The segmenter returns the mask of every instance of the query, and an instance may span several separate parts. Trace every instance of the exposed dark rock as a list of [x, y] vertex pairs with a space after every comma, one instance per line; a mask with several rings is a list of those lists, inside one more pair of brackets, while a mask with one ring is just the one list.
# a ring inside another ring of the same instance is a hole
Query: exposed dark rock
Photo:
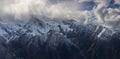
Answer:
[[[114, 31], [110, 29], [103, 27], [99, 25], [91, 24], [76, 24], [76, 22], [71, 20], [63, 21], [63, 24], [59, 24], [58, 26], [53, 26], [47, 23], [36, 18], [32, 18], [29, 22], [22, 26], [22, 24], [13, 25], [9, 24], [0, 24], [0, 31], [3, 31], [1, 32], [0, 37], [0, 59], [120, 59], [120, 32], [118, 31]], [[66, 26], [67, 26], [67, 28], [63, 27]], [[3, 32], [4, 30], [4, 33], [1, 33]], [[56, 29], [53, 29], [54, 28]]]

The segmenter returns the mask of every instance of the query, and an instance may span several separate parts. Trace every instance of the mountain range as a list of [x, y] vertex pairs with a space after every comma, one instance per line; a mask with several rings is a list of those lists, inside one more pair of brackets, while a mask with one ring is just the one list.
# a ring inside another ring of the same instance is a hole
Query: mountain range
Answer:
[[72, 19], [66, 19], [68, 20], [60, 19], [55, 19], [43, 18], [32, 17], [26, 22], [9, 22], [0, 20], [0, 59], [120, 59], [120, 31], [118, 30], [112, 29], [96, 24], [91, 23], [85, 24], [82, 22], [78, 22]]

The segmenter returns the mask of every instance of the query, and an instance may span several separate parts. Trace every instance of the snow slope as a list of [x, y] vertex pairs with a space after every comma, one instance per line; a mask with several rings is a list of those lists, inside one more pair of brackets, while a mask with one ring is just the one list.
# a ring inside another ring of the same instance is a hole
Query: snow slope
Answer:
[[85, 24], [81, 22], [75, 22], [77, 21], [70, 19], [72, 20], [53, 20], [55, 19], [50, 20], [49, 21], [47, 17], [46, 20], [41, 18], [41, 19], [35, 17], [31, 17], [31, 19], [27, 22], [23, 23], [19, 23], [13, 22], [11, 23], [3, 21], [0, 21], [0, 59], [119, 59], [120, 57], [120, 42], [120, 31], [114, 29], [110, 29], [102, 26], [100, 25], [94, 24], [88, 23], [90, 24]]

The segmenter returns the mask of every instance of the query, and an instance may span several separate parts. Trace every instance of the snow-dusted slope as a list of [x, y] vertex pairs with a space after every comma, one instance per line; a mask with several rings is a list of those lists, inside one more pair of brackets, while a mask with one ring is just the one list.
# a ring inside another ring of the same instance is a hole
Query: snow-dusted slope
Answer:
[[34, 17], [30, 17], [32, 18], [27, 22], [23, 23], [18, 23], [12, 22], [12, 23], [0, 21], [0, 59], [119, 59], [120, 53], [119, 49], [120, 45], [119, 43], [120, 41], [120, 32], [113, 29], [110, 29], [99, 25], [93, 24], [84, 24], [71, 19], [72, 20], [51, 20], [39, 19]]

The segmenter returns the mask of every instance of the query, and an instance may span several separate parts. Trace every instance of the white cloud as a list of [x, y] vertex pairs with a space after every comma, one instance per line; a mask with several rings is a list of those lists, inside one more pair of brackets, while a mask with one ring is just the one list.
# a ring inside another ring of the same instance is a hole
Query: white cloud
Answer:
[[[80, 20], [80, 19], [84, 19], [88, 20], [91, 16], [91, 15], [95, 15], [97, 19], [97, 21], [96, 19], [97, 23], [102, 24], [100, 25], [104, 24], [114, 27], [114, 24], [120, 20], [120, 9], [118, 8], [114, 9], [110, 8], [107, 8], [111, 0], [1, 0], [0, 3], [0, 7], [1, 13], [7, 15], [5, 14], [13, 15], [14, 17], [19, 19], [20, 18], [26, 18], [31, 14], [35, 15], [44, 16], [51, 18], [64, 18]], [[95, 8], [94, 9], [90, 11], [84, 10], [86, 11], [81, 11], [80, 9], [84, 8], [82, 9], [86, 8], [86, 4], [83, 2], [90, 2], [88, 1], [92, 1], [98, 5], [93, 7]], [[119, 4], [120, 1], [119, 0], [115, 0], [115, 3], [118, 4]]]
[[120, 4], [120, 0], [115, 0], [116, 5], [117, 4]]
[[[99, 3], [98, 4], [96, 8], [94, 10], [94, 14], [96, 15], [97, 19], [97, 23], [98, 23], [107, 27], [114, 28], [120, 28], [120, 23], [119, 25], [120, 21], [120, 9], [118, 8], [115, 9], [111, 8], [107, 8], [111, 0], [96, 0], [95, 2]], [[118, 1], [119, 0], [117, 0], [117, 1]]]
[[[52, 18], [57, 18], [55, 17], [60, 18], [70, 18], [77, 19], [84, 16], [84, 17], [87, 16], [87, 12], [86, 11], [82, 11], [78, 10], [79, 8], [79, 4], [77, 0], [69, 0], [71, 1], [65, 0], [65, 2], [61, 2], [56, 4], [48, 4], [53, 1], [45, 0], [14, 0], [15, 3], [9, 4], [4, 6], [2, 9], [4, 12], [12, 15], [12, 14], [16, 16], [14, 17], [20, 17], [22, 15], [27, 15], [32, 14], [36, 15], [45, 16]], [[61, 1], [63, 0], [59, 0], [57, 1]]]

